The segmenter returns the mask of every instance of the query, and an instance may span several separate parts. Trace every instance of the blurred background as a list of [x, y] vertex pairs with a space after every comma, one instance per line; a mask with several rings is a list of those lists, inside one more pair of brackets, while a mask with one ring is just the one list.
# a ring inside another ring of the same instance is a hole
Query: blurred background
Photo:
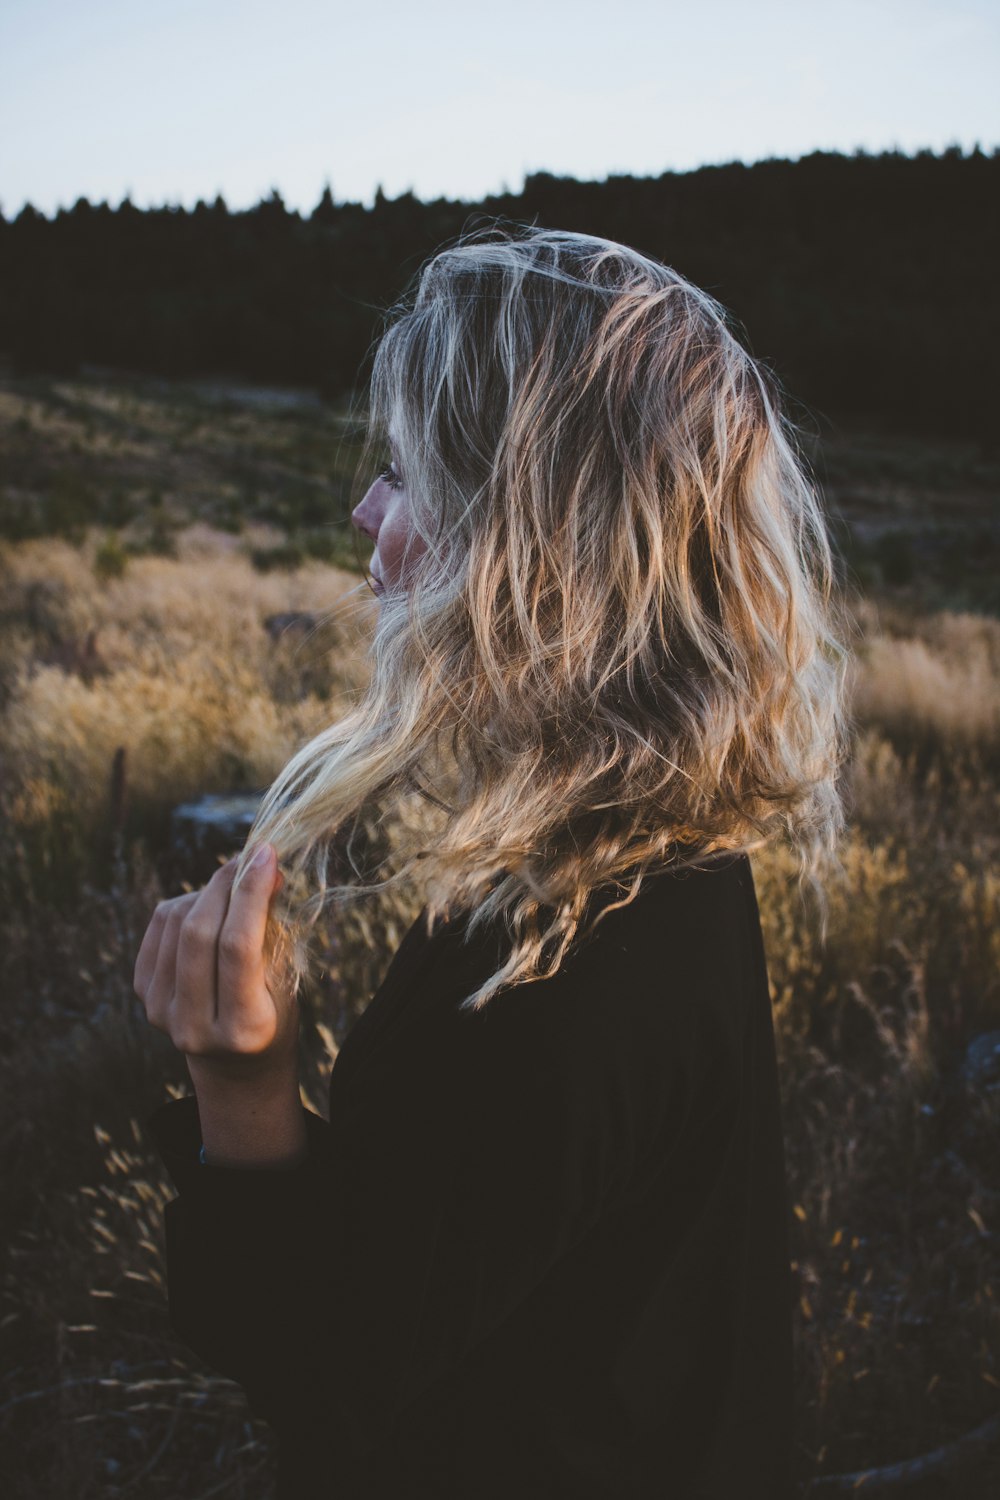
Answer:
[[[241, 1394], [174, 1339], [167, 1322], [161, 1208], [174, 1193], [141, 1128], [158, 1101], [190, 1088], [184, 1061], [147, 1022], [130, 985], [137, 948], [158, 899], [198, 887], [243, 841], [262, 792], [294, 751], [363, 691], [376, 608], [363, 580], [370, 551], [349, 522], [372, 347], [388, 310], [427, 255], [454, 235], [494, 219], [607, 235], [669, 263], [725, 304], [750, 350], [779, 376], [827, 515], [840, 582], [857, 627], [856, 735], [843, 783], [850, 816], [825, 947], [780, 847], [753, 856], [775, 1008], [788, 1159], [797, 1377], [796, 1472], [804, 1494], [887, 1493], [983, 1500], [1000, 1492], [1000, 873], [1000, 459], [997, 412], [1000, 13], [993, 3], [662, 3], [375, 6], [218, 0], [170, 5], [7, 0], [0, 15], [0, 1124], [6, 1268], [0, 1319], [0, 1472], [11, 1497], [272, 1495], [274, 1443]], [[332, 1061], [422, 903], [418, 892], [377, 899], [318, 930], [318, 976], [303, 998], [302, 1099], [321, 1115]], [[361, 819], [353, 856], [391, 869], [394, 831], [374, 809]]]

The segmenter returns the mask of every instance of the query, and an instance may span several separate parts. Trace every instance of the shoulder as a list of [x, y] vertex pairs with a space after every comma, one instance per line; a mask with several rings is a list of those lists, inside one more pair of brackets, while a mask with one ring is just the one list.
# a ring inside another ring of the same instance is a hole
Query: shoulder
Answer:
[[757, 981], [747, 903], [752, 881], [745, 856], [706, 868], [649, 876], [628, 906], [614, 906], [620, 892], [600, 891], [588, 905], [604, 911], [589, 937], [570, 952], [555, 976], [513, 986], [492, 998], [482, 1012], [461, 1012], [457, 1002], [490, 972], [496, 947], [463, 980], [439, 1013], [435, 1067], [460, 1081], [469, 1098], [469, 1119], [492, 1114], [509, 1121], [512, 1109], [530, 1121], [560, 1120], [583, 1139], [604, 1136], [625, 1159], [634, 1145], [673, 1138], [687, 1120], [699, 1121], [738, 1106], [745, 1036]]
[[628, 886], [604, 887], [592, 893], [586, 912], [600, 917], [594, 929], [595, 935], [603, 931], [635, 943], [645, 941], [655, 948], [669, 938], [676, 953], [686, 948], [697, 954], [699, 942], [707, 943], [723, 934], [731, 941], [739, 935], [748, 911], [748, 894], [753, 884], [749, 861], [744, 853], [710, 857], [699, 866], [679, 870], [667, 869], [646, 874], [636, 895], [627, 901]]
[[425, 963], [402, 978], [345, 1078], [338, 1058], [340, 1098], [365, 1153], [406, 1123], [433, 1152], [455, 1150], [456, 1129], [465, 1150], [483, 1151], [493, 1141], [499, 1162], [514, 1140], [535, 1151], [539, 1142], [587, 1141], [624, 1164], [641, 1144], [672, 1138], [685, 1122], [709, 1117], [739, 1098], [742, 1048], [753, 964], [747, 917], [748, 864], [744, 858], [706, 869], [648, 876], [630, 904], [610, 909], [625, 891], [596, 891], [588, 906], [605, 909], [589, 937], [571, 950], [556, 975], [502, 989], [479, 1013], [461, 1005], [509, 954], [509, 935], [493, 922], [468, 935], [460, 918], [422, 950]]
[[[447, 1012], [500, 1047], [506, 1038], [513, 1049], [529, 1035], [537, 1048], [581, 1064], [589, 1054], [604, 1061], [615, 1048], [638, 1051], [739, 1045], [755, 974], [753, 881], [748, 858], [741, 854], [716, 860], [702, 868], [647, 874], [633, 900], [621, 905], [628, 888], [602, 888], [592, 893], [574, 941], [558, 972], [546, 979], [516, 984], [492, 998], [480, 1014]], [[507, 956], [503, 934], [488, 929], [469, 945], [460, 977], [467, 995]], [[453, 962], [463, 947], [460, 942], [451, 951]]]
[[726, 985], [744, 970], [751, 943], [750, 904], [752, 877], [747, 856], [739, 855], [681, 871], [666, 870], [646, 875], [636, 896], [627, 901], [627, 888], [603, 889], [593, 892], [574, 944], [560, 973], [564, 986], [584, 995], [595, 985], [606, 984], [612, 979], [633, 981], [634, 989], [616, 984], [616, 992], [624, 997], [633, 995], [638, 1006], [663, 994], [684, 992], [692, 999]]
[[696, 1074], [703, 1070], [701, 1059], [739, 1048], [755, 965], [750, 912], [752, 881], [747, 857], [740, 854], [702, 868], [647, 874], [633, 900], [620, 906], [628, 887], [607, 887], [593, 891], [569, 950], [555, 976], [516, 983], [492, 997], [480, 1011], [462, 1010], [462, 1004], [510, 955], [510, 934], [500, 919], [468, 932], [468, 916], [459, 916], [428, 940], [417, 921], [410, 954], [358, 1023], [345, 1051], [355, 1053], [354, 1074], [405, 1071], [413, 1085], [438, 1075], [497, 1073], [509, 1080], [531, 1072], [550, 1078], [559, 1071], [580, 1077], [598, 1075], [616, 1067], [634, 1070], [668, 1058]]

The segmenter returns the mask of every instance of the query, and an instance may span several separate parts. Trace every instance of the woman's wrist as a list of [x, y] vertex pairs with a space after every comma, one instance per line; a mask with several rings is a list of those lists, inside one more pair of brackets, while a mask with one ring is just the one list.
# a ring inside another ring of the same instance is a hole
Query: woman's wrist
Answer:
[[188, 1057], [188, 1065], [196, 1095], [206, 1165], [251, 1168], [289, 1168], [298, 1165], [307, 1155], [308, 1139], [299, 1090], [297, 1071], [285, 1071], [280, 1075], [240, 1081], [219, 1077], [204, 1067], [204, 1059]]

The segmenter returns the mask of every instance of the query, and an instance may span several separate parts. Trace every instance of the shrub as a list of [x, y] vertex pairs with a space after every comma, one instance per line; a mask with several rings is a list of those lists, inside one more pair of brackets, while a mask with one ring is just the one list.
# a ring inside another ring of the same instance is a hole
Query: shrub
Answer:
[[253, 567], [260, 572], [267, 572], [278, 569], [295, 569], [301, 566], [305, 560], [305, 551], [298, 543], [289, 541], [270, 548], [252, 548], [249, 553]]
[[98, 547], [94, 560], [94, 572], [101, 582], [120, 577], [124, 574], [129, 558], [128, 552], [124, 549], [115, 533], [110, 533]]

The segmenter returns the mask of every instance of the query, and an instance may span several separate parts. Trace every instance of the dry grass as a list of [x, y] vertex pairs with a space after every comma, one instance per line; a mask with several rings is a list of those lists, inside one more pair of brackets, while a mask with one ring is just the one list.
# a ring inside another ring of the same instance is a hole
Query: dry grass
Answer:
[[959, 747], [996, 746], [1000, 740], [1000, 620], [976, 614], [941, 612], [910, 620], [879, 620], [877, 612], [870, 607], [861, 613], [869, 631], [861, 654], [865, 668], [859, 679], [855, 700], [856, 712], [866, 722], [875, 723], [905, 739], [928, 736]]
[[[59, 539], [32, 540], [0, 550], [3, 656], [0, 764], [8, 768], [0, 783], [7, 814], [20, 833], [32, 894], [52, 884], [54, 858], [62, 885], [75, 888], [108, 820], [112, 765], [117, 748], [128, 749], [129, 832], [162, 836], [164, 820], [176, 803], [205, 791], [264, 787], [301, 742], [339, 712], [363, 679], [363, 638], [375, 609], [363, 580], [315, 561], [289, 573], [258, 574], [228, 536], [201, 528], [181, 537], [177, 558], [134, 558], [123, 577], [100, 583], [94, 572], [95, 537], [79, 550]], [[309, 634], [272, 640], [262, 622], [288, 610], [324, 616]], [[0, 886], [14, 900], [8, 868]]]
[[[121, 576], [101, 580], [94, 568], [103, 533], [8, 542], [0, 557], [1, 919], [9, 985], [0, 1022], [0, 1130], [5, 1160], [2, 1211], [11, 1232], [0, 1326], [5, 1347], [0, 1456], [9, 1497], [265, 1496], [273, 1492], [274, 1452], [269, 1430], [250, 1420], [240, 1389], [213, 1374], [172, 1338], [166, 1319], [161, 1208], [173, 1192], [139, 1125], [165, 1094], [187, 1089], [186, 1071], [167, 1041], [148, 1027], [131, 991], [132, 962], [150, 912], [166, 890], [158, 853], [171, 807], [198, 792], [263, 786], [306, 735], [337, 712], [362, 683], [373, 604], [350, 596], [358, 577], [315, 561], [287, 572], [257, 572], [246, 555], [248, 540], [199, 523], [176, 531], [177, 557], [131, 554]], [[780, 1051], [796, 1280], [797, 1468], [801, 1479], [920, 1453], [973, 1427], [1000, 1404], [1000, 1181], [996, 1157], [1000, 1090], [966, 1085], [959, 1065], [972, 1036], [1000, 1026], [1000, 620], [957, 609], [922, 614], [911, 597], [856, 600], [860, 634], [854, 707], [859, 731], [844, 783], [852, 808], [841, 884], [831, 887], [828, 944], [820, 946], [812, 913], [798, 902], [789, 855], [779, 848], [754, 857]], [[307, 999], [303, 1097], [320, 1113], [337, 1043], [372, 991], [420, 902], [416, 892], [350, 915], [330, 948], [325, 985]], [[333, 614], [304, 646], [271, 641], [261, 622], [286, 609]], [[111, 828], [111, 760], [122, 745], [128, 749], [128, 802]], [[995, 1493], [998, 1465], [985, 1462], [961, 1482], [969, 1500]], [[156, 428], [156, 413], [118, 405], [109, 414]], [[81, 422], [79, 393], [66, 421]]]

